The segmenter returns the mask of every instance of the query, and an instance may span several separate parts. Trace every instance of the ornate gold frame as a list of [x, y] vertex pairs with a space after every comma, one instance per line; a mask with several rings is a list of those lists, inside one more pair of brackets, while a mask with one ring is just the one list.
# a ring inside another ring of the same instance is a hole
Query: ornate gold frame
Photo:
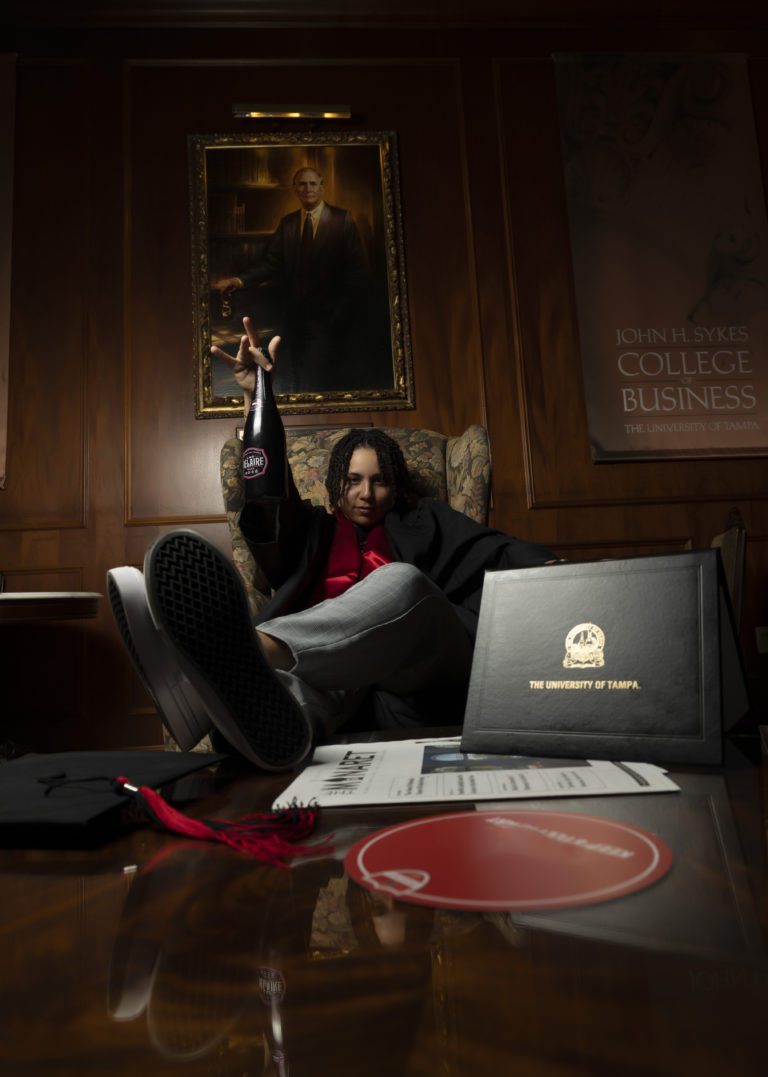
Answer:
[[[264, 160], [276, 161], [282, 174], [290, 174], [289, 169], [318, 159], [338, 165], [337, 173], [354, 172], [350, 148], [375, 154], [377, 163], [370, 159], [364, 162], [368, 174], [377, 170], [382, 204], [376, 205], [378, 191], [360, 191], [360, 196], [375, 206], [374, 223], [367, 233], [379, 284], [371, 298], [379, 301], [381, 336], [384, 340], [384, 287], [389, 314], [391, 375], [383, 348], [381, 385], [334, 390], [316, 390], [308, 383], [305, 391], [277, 392], [278, 405], [284, 413], [319, 413], [413, 409], [415, 405], [407, 303], [396, 138], [393, 132], [344, 132], [330, 133], [300, 132], [251, 135], [222, 134], [189, 136], [196, 418], [241, 416], [242, 396], [220, 387], [228, 374], [222, 363], [211, 356], [211, 344], [219, 340], [232, 352], [231, 344], [217, 330], [225, 316], [220, 294], [212, 289], [210, 282], [231, 234], [232, 250], [244, 258], [249, 239], [264, 239], [264, 232], [246, 231], [245, 205], [248, 198], [258, 213], [261, 198], [275, 198], [276, 187], [284, 205], [288, 197], [285, 182], [234, 182], [229, 196], [236, 211], [226, 219], [224, 232], [212, 233], [211, 220], [221, 223], [221, 211], [212, 207], [211, 165], [223, 169], [228, 162], [210, 155], [226, 150], [251, 151], [251, 156], [228, 160], [253, 162], [253, 169]], [[238, 335], [236, 318], [232, 323], [232, 342]], [[243, 198], [241, 210], [237, 191]], [[345, 190], [352, 190], [348, 179]]]

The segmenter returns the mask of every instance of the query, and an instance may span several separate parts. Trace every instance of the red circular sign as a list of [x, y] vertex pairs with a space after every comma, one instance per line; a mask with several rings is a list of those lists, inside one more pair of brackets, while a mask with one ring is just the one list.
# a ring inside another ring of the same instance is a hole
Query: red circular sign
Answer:
[[429, 817], [388, 827], [355, 843], [344, 860], [349, 876], [365, 887], [411, 903], [460, 909], [489, 910], [542, 910], [593, 904], [630, 894], [659, 880], [672, 865], [672, 852], [657, 836], [634, 825], [576, 813], [516, 810], [454, 813]]

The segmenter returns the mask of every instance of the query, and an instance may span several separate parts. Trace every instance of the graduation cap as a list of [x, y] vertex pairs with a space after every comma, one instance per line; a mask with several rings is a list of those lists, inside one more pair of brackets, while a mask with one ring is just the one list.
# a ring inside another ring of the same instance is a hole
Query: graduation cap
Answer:
[[123, 826], [151, 820], [171, 831], [193, 838], [218, 841], [271, 863], [282, 864], [286, 857], [306, 852], [294, 843], [313, 831], [317, 810], [295, 805], [278, 812], [252, 814], [240, 820], [194, 819], [176, 810], [154, 787], [170, 783], [227, 758], [220, 754], [189, 752], [106, 751], [30, 754], [0, 766], [0, 845], [39, 845], [61, 847], [68, 845], [94, 845], [114, 836]]

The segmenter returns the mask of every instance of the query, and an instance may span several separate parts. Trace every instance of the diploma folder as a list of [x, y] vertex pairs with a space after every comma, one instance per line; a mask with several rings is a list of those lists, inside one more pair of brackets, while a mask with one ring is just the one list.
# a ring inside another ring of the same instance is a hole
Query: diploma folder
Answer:
[[750, 705], [717, 549], [669, 555], [499, 571], [486, 574], [461, 745], [463, 752], [493, 752], [669, 763], [718, 764], [722, 762], [722, 737], [747, 711]]

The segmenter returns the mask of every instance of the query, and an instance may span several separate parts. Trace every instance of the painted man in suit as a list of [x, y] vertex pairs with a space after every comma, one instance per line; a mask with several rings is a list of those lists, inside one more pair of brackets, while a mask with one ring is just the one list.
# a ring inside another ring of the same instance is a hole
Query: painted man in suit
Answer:
[[383, 374], [376, 364], [367, 361], [371, 354], [367, 339], [366, 311], [371, 299], [371, 283], [368, 264], [357, 227], [350, 211], [325, 203], [323, 178], [317, 170], [307, 166], [296, 171], [292, 183], [301, 208], [281, 218], [260, 262], [238, 277], [221, 278], [212, 282], [213, 289], [225, 293], [254, 284], [271, 283], [281, 288], [281, 370], [274, 386], [279, 392], [341, 390], [381, 387]]

